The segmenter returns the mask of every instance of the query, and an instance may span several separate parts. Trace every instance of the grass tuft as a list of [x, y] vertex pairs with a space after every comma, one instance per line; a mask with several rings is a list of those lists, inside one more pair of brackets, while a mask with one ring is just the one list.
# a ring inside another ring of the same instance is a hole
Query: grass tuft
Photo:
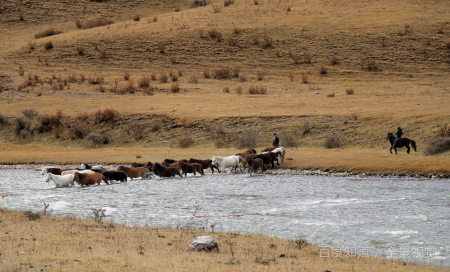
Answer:
[[63, 33], [63, 32], [64, 31], [52, 28], [51, 28], [44, 30], [35, 34], [35, 37], [36, 39], [50, 36], [57, 35]]

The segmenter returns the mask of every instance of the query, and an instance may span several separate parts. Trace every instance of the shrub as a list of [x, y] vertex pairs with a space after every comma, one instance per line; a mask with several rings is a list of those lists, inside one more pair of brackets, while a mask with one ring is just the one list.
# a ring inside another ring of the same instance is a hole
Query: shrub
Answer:
[[123, 76], [125, 80], [129, 80], [130, 78], [130, 73], [126, 71], [124, 72], [124, 76]]
[[406, 24], [404, 26], [405, 33], [408, 33], [413, 31], [413, 29], [410, 25]]
[[332, 136], [327, 137], [323, 144], [324, 148], [329, 149], [334, 148], [338, 148], [340, 145], [340, 138], [336, 136], [332, 135]]
[[138, 14], [134, 15], [132, 19], [134, 20], [132, 21], [140, 21], [140, 16], [141, 15]]
[[86, 144], [87, 146], [92, 148], [98, 145], [108, 144], [109, 143], [109, 139], [105, 133], [92, 132], [88, 134], [86, 138]]
[[328, 70], [328, 68], [326, 66], [322, 65], [319, 69], [319, 73], [322, 74], [327, 74]]
[[291, 51], [289, 51], [290, 58], [293, 60], [294, 64], [298, 64], [301, 63], [301, 56], [298, 54], [294, 53]]
[[257, 73], [257, 78], [259, 81], [263, 80], [263, 79], [265, 75], [265, 73], [261, 71], [260, 71], [258, 72]]
[[237, 134], [235, 142], [235, 147], [239, 149], [250, 148], [254, 148], [256, 145], [259, 139], [259, 136], [257, 132], [253, 131], [244, 131], [244, 132]]
[[88, 83], [93, 85], [98, 84], [99, 84], [103, 83], [104, 79], [104, 77], [100, 75], [92, 77], [90, 77], [88, 79]]
[[[16, 136], [22, 136], [23, 138], [27, 138], [25, 137], [28, 136], [28, 130], [31, 124], [29, 120], [23, 117], [18, 117], [14, 119], [11, 125], [11, 127]], [[26, 132], [26, 136], [24, 137], [23, 137], [25, 134]], [[20, 133], [23, 131], [24, 131], [22, 134]]]
[[347, 88], [346, 90], [346, 94], [349, 95], [353, 95], [354, 93], [354, 89], [352, 88]]
[[305, 122], [300, 126], [299, 131], [301, 135], [303, 135], [309, 133], [311, 130], [311, 126], [309, 122]]
[[179, 140], [178, 145], [179, 143], [179, 147], [184, 148], [186, 148], [190, 146], [193, 142], [192, 138], [190, 137], [181, 137]]
[[227, 87], [224, 87], [223, 90], [224, 93], [230, 93], [230, 89], [227, 85]]
[[35, 128], [35, 130], [39, 133], [50, 131], [54, 126], [57, 127], [61, 125], [61, 121], [63, 116], [63, 114], [62, 110], [58, 110], [55, 114], [48, 116], [50, 115], [44, 115], [38, 116], [38, 122]]
[[222, 9], [221, 6], [217, 5], [212, 5], [212, 10], [213, 8], [214, 13], [220, 13]]
[[214, 77], [218, 79], [226, 79], [231, 77], [232, 73], [231, 69], [227, 68], [222, 68], [220, 69], [214, 70]]
[[212, 128], [213, 132], [217, 135], [221, 134], [225, 134], [226, 128], [224, 124], [225, 123], [219, 122], [215, 124], [214, 124]]
[[44, 30], [35, 34], [35, 37], [36, 39], [45, 37], [50, 36], [57, 35], [63, 33], [63, 31], [62, 30], [58, 30], [53, 28], [49, 28], [49, 29]]
[[304, 74], [302, 76], [302, 83], [307, 83], [308, 81], [308, 76]]
[[18, 17], [20, 21], [24, 21], [24, 17], [22, 13], [21, 13], [17, 15], [19, 16]]
[[119, 112], [116, 110], [112, 108], [106, 108], [108, 109], [101, 110], [101, 109], [96, 111], [94, 115], [94, 119], [95, 123], [107, 122], [108, 121], [113, 121], [119, 116]]
[[82, 121], [84, 122], [88, 120], [89, 118], [89, 114], [87, 113], [81, 113], [77, 115], [75, 119], [77, 121]]
[[20, 68], [18, 71], [19, 76], [23, 76], [25, 71], [23, 68]]
[[450, 150], [450, 138], [448, 137], [440, 137], [433, 139], [425, 149], [425, 154], [430, 155], [439, 154], [444, 152]]
[[76, 47], [76, 51], [79, 53], [77, 54], [83, 55], [85, 49], [83, 45], [77, 44]]
[[259, 4], [259, 0], [253, 0], [253, 2], [256, 6], [257, 5]]
[[38, 115], [38, 112], [34, 109], [24, 109], [26, 110], [22, 110], [22, 112], [24, 116], [29, 118], [33, 118], [33, 117]]
[[160, 74], [158, 79], [160, 83], [166, 83], [168, 82], [168, 78], [167, 74], [163, 72], [163, 73]]
[[159, 130], [161, 126], [161, 122], [162, 124], [161, 120], [157, 120], [153, 121], [150, 125], [150, 130], [153, 132], [155, 132]]
[[34, 221], [40, 219], [41, 217], [41, 213], [38, 212], [26, 211], [24, 213], [26, 217], [30, 220]]
[[265, 87], [261, 86], [250, 86], [249, 91], [248, 89], [248, 94], [265, 94], [267, 93], [267, 89]]
[[76, 124], [72, 126], [71, 127], [69, 130], [69, 135], [71, 139], [84, 139], [90, 132], [90, 131], [89, 127], [85, 124], [76, 122]]
[[152, 73], [150, 76], [151, 80], [153, 81], [157, 80], [157, 77], [155, 73]]
[[154, 18], [153, 16], [153, 22], [157, 22], [158, 18], [156, 15]]
[[49, 42], [44, 43], [44, 48], [47, 50], [49, 50], [53, 48], [54, 47], [52, 41], [47, 41]]
[[75, 23], [77, 27], [77, 28], [81, 28], [82, 26], [82, 21], [78, 19], [75, 19]]
[[173, 82], [178, 81], [178, 74], [173, 73], [171, 76], [171, 79]]
[[332, 57], [330, 61], [331, 65], [334, 65], [339, 64], [339, 59], [335, 56], [333, 57]]
[[308, 240], [303, 239], [299, 239], [294, 241], [295, 242], [295, 246], [299, 249], [302, 249], [311, 244], [308, 242], [306, 241]]
[[230, 6], [228, 5], [234, 4], [235, 0], [224, 0], [223, 4], [224, 4], [225, 7]]
[[177, 83], [172, 83], [171, 88], [172, 93], [178, 93], [180, 90], [179, 84]]
[[304, 59], [305, 63], [309, 63], [308, 64], [312, 62], [312, 56], [306, 53], [304, 55]]
[[287, 6], [286, 10], [287, 12], [291, 12], [291, 7], [289, 6]]
[[241, 31], [239, 27], [238, 26], [234, 26], [232, 30], [232, 32], [234, 35], [238, 35], [240, 32]]
[[203, 72], [203, 74], [205, 78], [209, 78], [210, 76], [209, 71], [206, 69], [204, 69]]
[[192, 76], [190, 76], [188, 80], [189, 83], [198, 83], [198, 77], [194, 75]]
[[215, 29], [210, 29], [209, 31], [208, 29], [208, 34], [211, 38], [215, 38], [217, 34], [218, 31]]
[[147, 87], [143, 89], [143, 95], [151, 95], [155, 94], [153, 92], [153, 88], [151, 87]]
[[242, 94], [242, 86], [237, 86], [239, 87], [236, 87], [235, 91], [237, 95], [238, 94]]
[[359, 116], [357, 113], [353, 113], [352, 112], [351, 117], [353, 120], [357, 120]]
[[208, 5], [207, 1], [205, 0], [193, 0], [191, 3], [191, 8], [199, 7], [200, 6], [204, 6]]
[[130, 81], [129, 80], [126, 88], [127, 92], [131, 94], [135, 93], [136, 87], [135, 89], [134, 82], [135, 81], [131, 80]]
[[60, 124], [59, 126], [54, 126], [52, 127], [53, 131], [53, 133], [55, 136], [55, 138], [60, 138], [60, 135], [63, 130], [63, 128]]
[[143, 138], [144, 134], [144, 130], [142, 125], [134, 123], [134, 124], [130, 126], [130, 131], [133, 133], [135, 140], [139, 140]]
[[68, 77], [68, 82], [73, 83], [77, 82], [77, 79], [75, 74], [73, 74]]
[[280, 134], [280, 141], [284, 147], [294, 147], [296, 144], [296, 140], [293, 134], [289, 132], [283, 132], [281, 133]]
[[335, 92], [334, 92], [330, 94], [325, 95], [328, 97], [335, 97]]
[[264, 46], [265, 47], [271, 47], [273, 42], [273, 38], [269, 36], [265, 35], [263, 36]]
[[450, 125], [445, 125], [440, 127], [438, 133], [436, 137], [449, 137], [450, 135]]
[[101, 49], [100, 51], [99, 49], [99, 58], [101, 59], [105, 59], [107, 57], [108, 53], [105, 49]]
[[182, 70], [181, 68], [177, 70], [178, 76], [181, 76], [179, 77], [183, 76], [184, 70], [183, 72], [183, 68]]
[[294, 75], [292, 71], [289, 71], [288, 74], [289, 79], [290, 77], [290, 81], [293, 81], [294, 79]]
[[188, 117], [183, 117], [185, 118], [181, 118], [180, 121], [182, 123], [183, 127], [188, 128], [192, 126], [192, 123]]
[[369, 71], [373, 71], [378, 69], [378, 64], [374, 61], [370, 61], [367, 66]]
[[30, 50], [34, 50], [35, 46], [36, 46], [36, 42], [32, 41], [29, 41], [28, 44]]
[[114, 23], [114, 21], [110, 19], [95, 19], [97, 20], [93, 20], [82, 23], [82, 28], [87, 29], [104, 26], [106, 25], [110, 25]]
[[145, 76], [141, 78], [138, 81], [138, 86], [141, 87], [149, 87], [150, 85], [150, 79], [147, 77]]
[[228, 39], [228, 44], [232, 46], [236, 46], [238, 42], [237, 39]]
[[222, 33], [219, 31], [217, 31], [216, 36], [217, 41], [220, 42], [222, 37]]
[[107, 89], [100, 84], [96, 89], [98, 91], [104, 93], [106, 90]]
[[176, 6], [178, 7], [175, 7], [175, 10], [173, 11], [178, 12], [181, 10], [180, 7]]
[[7, 116], [4, 115], [0, 113], [0, 123], [1, 125], [6, 124], [8, 123], [8, 119]]

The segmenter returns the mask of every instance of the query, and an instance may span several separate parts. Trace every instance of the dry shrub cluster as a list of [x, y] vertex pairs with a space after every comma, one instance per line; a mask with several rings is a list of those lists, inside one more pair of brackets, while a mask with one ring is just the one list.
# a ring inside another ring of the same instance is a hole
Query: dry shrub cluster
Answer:
[[180, 91], [180, 87], [178, 83], [172, 83], [171, 88], [172, 93], [178, 93]]
[[304, 135], [310, 132], [311, 130], [311, 126], [309, 122], [305, 122], [300, 126], [299, 131], [301, 135]]
[[213, 12], [216, 13], [220, 13], [222, 11], [222, 7], [218, 5], [212, 5]]
[[357, 120], [359, 116], [357, 113], [352, 113], [351, 116], [352, 120]]
[[134, 15], [132, 19], [134, 20], [132, 21], [140, 21], [140, 16], [141, 15], [138, 14]]
[[62, 133], [63, 129], [62, 125], [58, 125], [60, 126], [52, 126], [52, 130], [55, 137], [56, 138], [60, 138], [60, 134]]
[[106, 133], [91, 132], [86, 136], [85, 143], [87, 147], [92, 148], [96, 146], [101, 145], [108, 144], [109, 142], [109, 138], [106, 134]]
[[4, 114], [0, 113], [0, 125], [7, 124], [8, 122], [8, 120], [7, 116], [3, 115]]
[[30, 118], [34, 118], [33, 117], [38, 115], [38, 112], [34, 109], [24, 109], [26, 110], [22, 110], [22, 114], [26, 117]]
[[129, 80], [130, 78], [130, 73], [126, 71], [124, 72], [124, 76], [123, 76], [125, 80]]
[[132, 80], [131, 80], [129, 81], [128, 82], [126, 87], [126, 91], [131, 94], [134, 94], [136, 90], [136, 89], [134, 85], [134, 81]]
[[289, 55], [292, 60], [293, 60], [294, 64], [298, 64], [301, 63], [301, 55], [296, 53], [293, 53], [290, 49], [289, 51]]
[[450, 150], [450, 137], [440, 137], [433, 139], [425, 149], [424, 152], [428, 155], [433, 155], [442, 153], [446, 151]]
[[83, 55], [85, 50], [85, 49], [84, 45], [80, 44], [77, 44], [75, 47], [76, 50], [78, 54]]
[[332, 135], [328, 137], [327, 137], [324, 142], [323, 144], [324, 148], [329, 149], [334, 148], [338, 148], [340, 146], [341, 142], [340, 138], [338, 136]]
[[153, 88], [151, 87], [147, 87], [143, 89], [143, 95], [151, 95], [155, 94], [153, 92]]
[[142, 125], [141, 124], [133, 123], [129, 126], [129, 127], [128, 131], [134, 135], [135, 140], [139, 140], [143, 138], [144, 136], [144, 129]]
[[150, 85], [150, 78], [149, 78], [145, 76], [141, 78], [138, 81], [138, 86], [141, 87], [149, 87]]
[[172, 73], [171, 78], [171, 79], [173, 82], [178, 81], [178, 74]]
[[378, 70], [378, 65], [375, 61], [371, 61], [367, 64], [367, 68], [369, 71], [373, 71]]
[[203, 76], [206, 78], [210, 78], [210, 75], [209, 70], [205, 69], [203, 71]]
[[265, 75], [265, 73], [261, 71], [258, 71], [257, 74], [257, 78], [259, 81], [263, 80], [263, 79]]
[[37, 220], [41, 218], [41, 213], [39, 212], [34, 212], [30, 210], [29, 211], [25, 211], [24, 214], [28, 219], [33, 221]]
[[77, 26], [78, 27], [82, 28], [87, 29], [109, 25], [113, 24], [114, 22], [113, 20], [104, 18], [105, 19], [98, 19], [92, 20], [85, 22], [81, 22], [80, 20], [76, 20], [75, 22]]
[[321, 65], [319, 69], [319, 73], [322, 74], [327, 74], [328, 72], [328, 67], [327, 67], [323, 65]]
[[200, 6], [204, 6], [208, 5], [208, 4], [207, 0], [193, 0], [191, 3], [191, 8], [199, 7]]
[[253, 131], [245, 131], [241, 133], [238, 133], [235, 138], [235, 147], [239, 149], [250, 148], [254, 148], [258, 142], [259, 138], [259, 134], [257, 132]]
[[349, 95], [353, 95], [354, 93], [354, 89], [352, 88], [347, 88], [346, 90], [346, 94]]
[[335, 56], [333, 56], [330, 61], [331, 65], [335, 65], [339, 64], [339, 59]]
[[267, 93], [267, 89], [265, 87], [261, 86], [250, 86], [250, 88], [248, 90], [248, 94], [265, 94]]
[[173, 64], [177, 64], [177, 57], [175, 56], [171, 56], [170, 59], [171, 63]]
[[236, 46], [238, 44], [238, 40], [233, 38], [229, 39], [228, 40], [228, 44], [232, 46]]
[[234, 26], [232, 30], [232, 32], [234, 35], [238, 35], [239, 34], [241, 30], [238, 26]]
[[86, 123], [76, 121], [75, 124], [70, 127], [69, 131], [69, 135], [71, 139], [84, 139], [90, 132], [90, 130]]
[[167, 83], [168, 81], [168, 75], [164, 72], [163, 72], [159, 74], [159, 78], [158, 79], [160, 83]]
[[440, 127], [438, 133], [436, 137], [450, 137], [450, 125], [445, 125]]
[[90, 77], [88, 79], [88, 83], [91, 84], [95, 85], [96, 84], [100, 84], [104, 82], [104, 77], [100, 75], [96, 76]]
[[[221, 79], [226, 79], [231, 78], [232, 74], [232, 70], [229, 68], [222, 68], [220, 69], [214, 70], [214, 78]], [[208, 74], [209, 76], [209, 73]]]
[[227, 133], [218, 134], [214, 135], [214, 146], [217, 148], [221, 148], [230, 146], [233, 141], [235, 141], [235, 135], [229, 132], [225, 132]]
[[326, 95], [328, 97], [335, 97], [335, 92], [331, 93]]
[[113, 121], [119, 116], [119, 112], [116, 110], [112, 108], [106, 108], [108, 109], [101, 110], [101, 109], [96, 111], [94, 115], [94, 119], [95, 123], [107, 122], [108, 121]]
[[198, 77], [195, 75], [193, 75], [189, 77], [188, 82], [191, 83], [198, 83]]
[[50, 36], [57, 35], [63, 33], [63, 31], [61, 30], [56, 29], [52, 28], [49, 28], [37, 33], [34, 35], [36, 39]]
[[56, 114], [48, 115], [42, 115], [38, 116], [38, 122], [35, 128], [35, 130], [39, 133], [47, 132], [53, 129], [53, 127], [58, 127], [62, 125], [62, 119], [64, 115], [63, 114], [62, 110], [57, 110]]
[[11, 128], [15, 135], [17, 136], [21, 136], [22, 138], [26, 138], [28, 135], [28, 131], [31, 125], [30, 121], [27, 118], [23, 117], [16, 117], [11, 124]]
[[[47, 50], [49, 50], [53, 48], [54, 47], [52, 41], [49, 41], [44, 43], [44, 48]], [[46, 60], [46, 64], [47, 66], [47, 62]]]
[[308, 76], [305, 74], [303, 74], [302, 77], [302, 83], [305, 83], [303, 84], [308, 83]]
[[237, 88], [236, 86], [235, 93], [238, 94], [242, 94], [242, 88], [243, 90], [242, 86], [238, 86]]
[[166, 44], [166, 43], [161, 42], [159, 43], [158, 44], [158, 50], [161, 52], [159, 53], [163, 53], [165, 52]]
[[269, 36], [265, 35], [263, 35], [263, 46], [266, 47], [271, 47], [273, 44], [273, 38]]
[[192, 126], [193, 124], [193, 122], [187, 117], [183, 117], [185, 118], [181, 118], [180, 121], [183, 127], [188, 128]]
[[178, 142], [180, 148], [187, 148], [194, 143], [193, 142], [193, 141], [191, 137], [181, 137]]
[[223, 92], [226, 93], [230, 93], [230, 88], [227, 86], [223, 88]]
[[34, 50], [35, 46], [36, 46], [36, 42], [32, 41], [29, 41], [28, 44], [28, 46], [30, 50]]
[[224, 3], [225, 8], [226, 7], [230, 5], [235, 3], [235, 0], [224, 0], [223, 5]]
[[162, 122], [162, 120], [160, 119], [156, 119], [158, 120], [154, 120], [150, 125], [150, 129], [152, 132], [156, 132], [157, 131], [161, 128]]

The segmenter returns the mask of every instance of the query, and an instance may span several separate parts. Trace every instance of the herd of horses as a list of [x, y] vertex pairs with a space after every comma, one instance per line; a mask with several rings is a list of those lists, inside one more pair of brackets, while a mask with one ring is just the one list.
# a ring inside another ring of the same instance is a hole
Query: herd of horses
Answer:
[[258, 152], [254, 149], [249, 149], [237, 154], [226, 157], [214, 156], [210, 159], [193, 159], [195, 158], [177, 160], [167, 159], [160, 163], [154, 163], [150, 162], [144, 163], [133, 163], [131, 167], [120, 165], [116, 170], [108, 170], [103, 168], [103, 166], [92, 166], [86, 163], [82, 163], [79, 169], [43, 168], [42, 174], [47, 173], [47, 182], [53, 180], [57, 187], [66, 187], [77, 183], [83, 186], [99, 184], [103, 181], [108, 184], [114, 180], [122, 182], [136, 178], [144, 178], [151, 177], [152, 173], [160, 177], [169, 177], [182, 176], [186, 177], [188, 173], [204, 175], [204, 169], [210, 168], [213, 174], [215, 169], [220, 173], [228, 168], [235, 171], [242, 166], [248, 172], [250, 176], [260, 170], [262, 174], [268, 167], [274, 168], [275, 164], [275, 160], [280, 166], [280, 159], [283, 163], [287, 151], [282, 147], [271, 147]]

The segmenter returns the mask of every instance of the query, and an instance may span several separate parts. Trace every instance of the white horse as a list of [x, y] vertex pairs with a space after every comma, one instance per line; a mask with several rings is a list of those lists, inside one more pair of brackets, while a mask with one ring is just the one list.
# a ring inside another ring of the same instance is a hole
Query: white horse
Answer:
[[235, 172], [238, 166], [240, 169], [240, 164], [239, 166], [241, 156], [234, 155], [226, 157], [217, 156], [213, 156], [212, 159], [212, 164], [218, 166], [219, 169], [223, 171], [226, 168], [235, 167]]
[[106, 170], [103, 166], [99, 165], [92, 166], [86, 163], [83, 163], [80, 165], [80, 169], [86, 169], [101, 170]]
[[61, 172], [61, 176], [65, 175], [74, 174], [76, 172], [84, 174], [91, 174], [95, 173], [94, 171], [90, 170], [69, 170]]
[[46, 182], [48, 182], [52, 179], [55, 183], [56, 187], [67, 187], [70, 185], [74, 185], [74, 180], [73, 182], [74, 176], [73, 174], [72, 174], [61, 176], [48, 173], [47, 176]]

